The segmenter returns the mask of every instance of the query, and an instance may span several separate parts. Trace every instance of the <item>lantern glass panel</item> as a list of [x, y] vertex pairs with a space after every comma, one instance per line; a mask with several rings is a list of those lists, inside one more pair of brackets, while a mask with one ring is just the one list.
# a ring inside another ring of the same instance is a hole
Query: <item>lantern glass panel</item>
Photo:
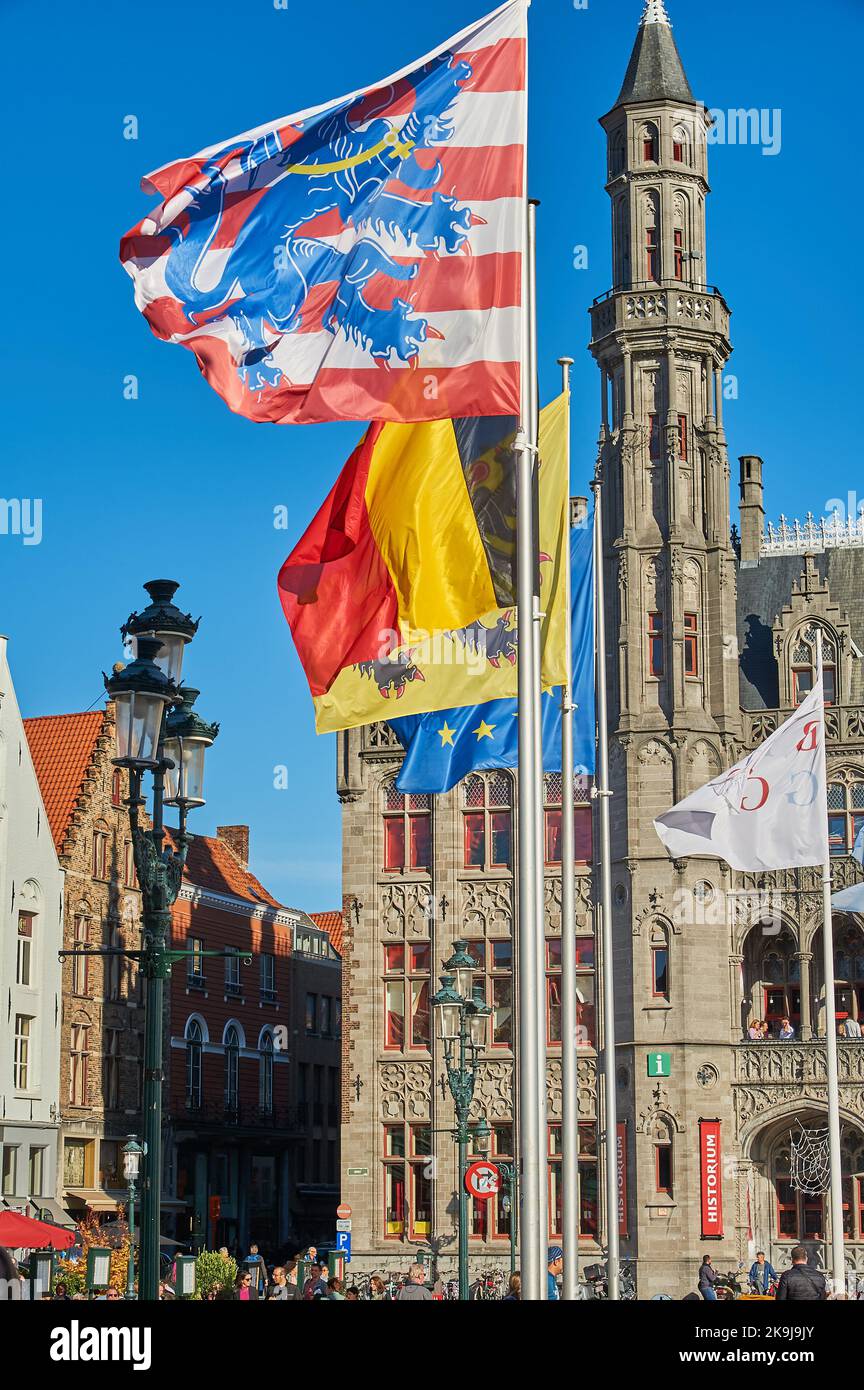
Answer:
[[124, 1148], [123, 1155], [123, 1167], [124, 1177], [127, 1182], [133, 1182], [137, 1180], [140, 1172], [141, 1156], [141, 1152], [136, 1149], [129, 1150]]
[[437, 1010], [439, 1036], [441, 1040], [455, 1039], [459, 1037], [460, 1023], [460, 1008], [458, 1004], [448, 1003], [439, 1006]]
[[119, 692], [115, 697], [117, 754], [120, 759], [136, 762], [151, 763], [156, 761], [163, 714], [165, 703], [162, 697], [142, 691]]
[[186, 642], [178, 634], [152, 631], [129, 636], [133, 656], [137, 656], [138, 639], [142, 637], [154, 639], [162, 643], [161, 651], [154, 657], [154, 662], [170, 679], [179, 684]]
[[204, 805], [203, 784], [206, 742], [200, 739], [171, 738], [165, 741], [164, 747], [165, 755], [174, 762], [175, 766], [165, 771], [165, 800], [172, 805], [181, 799], [192, 805]]
[[488, 1015], [484, 1012], [471, 1015], [469, 1021], [469, 1031], [471, 1040], [474, 1045], [479, 1048], [485, 1047], [487, 1033]]

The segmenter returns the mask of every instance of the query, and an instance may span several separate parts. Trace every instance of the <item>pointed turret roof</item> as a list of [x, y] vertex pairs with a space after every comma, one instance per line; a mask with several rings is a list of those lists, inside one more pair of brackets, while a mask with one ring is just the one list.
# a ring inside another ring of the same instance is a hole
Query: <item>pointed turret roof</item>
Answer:
[[670, 100], [693, 104], [694, 100], [672, 32], [671, 23], [663, 0], [647, 0], [622, 88], [615, 105], [658, 100]]

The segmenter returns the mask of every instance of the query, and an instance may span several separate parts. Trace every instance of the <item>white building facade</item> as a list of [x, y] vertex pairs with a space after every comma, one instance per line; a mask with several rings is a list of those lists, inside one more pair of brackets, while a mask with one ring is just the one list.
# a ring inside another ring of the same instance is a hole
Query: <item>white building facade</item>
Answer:
[[53, 1203], [56, 1194], [59, 1123], [59, 1056], [61, 1004], [61, 969], [58, 953], [62, 946], [63, 877], [21, 719], [7, 657], [7, 638], [0, 636], [0, 995], [4, 1022], [0, 1032], [0, 1199], [2, 1203], [31, 1215]]

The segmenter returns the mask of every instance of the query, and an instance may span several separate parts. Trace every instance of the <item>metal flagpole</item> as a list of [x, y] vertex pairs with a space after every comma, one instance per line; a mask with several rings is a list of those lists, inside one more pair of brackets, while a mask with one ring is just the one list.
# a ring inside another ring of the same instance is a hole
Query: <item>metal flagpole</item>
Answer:
[[594, 541], [597, 755], [595, 794], [599, 802], [600, 922], [602, 972], [605, 1129], [605, 1175], [607, 1242], [607, 1279], [609, 1300], [619, 1299], [619, 1250], [616, 1077], [613, 948], [611, 885], [611, 852], [607, 701], [603, 540], [602, 464], [598, 464], [592, 488], [595, 500]]
[[534, 635], [532, 653], [534, 677], [533, 737], [534, 797], [533, 808], [536, 847], [534, 884], [536, 921], [535, 948], [538, 995], [536, 1018], [537, 1036], [537, 1079], [536, 1142], [540, 1163], [540, 1209], [538, 1215], [538, 1260], [541, 1271], [540, 1300], [548, 1298], [547, 1261], [548, 1238], [547, 1165], [548, 1148], [547, 1055], [547, 1024], [545, 994], [545, 869], [543, 803], [543, 776], [541, 679], [544, 614], [541, 601], [541, 585], [539, 532], [540, 516], [539, 399], [536, 304], [536, 210], [540, 203], [536, 200], [529, 200], [529, 303], [532, 307], [529, 322], [529, 361], [533, 366], [527, 385], [534, 452], [533, 459], [533, 530], [532, 553]]
[[574, 803], [575, 783], [573, 744], [572, 661], [572, 609], [570, 545], [569, 485], [571, 445], [569, 401], [571, 358], [563, 357], [558, 360], [562, 370], [562, 390], [567, 399], [566, 444], [568, 491], [567, 537], [565, 579], [565, 608], [568, 616], [565, 639], [565, 667], [568, 679], [562, 690], [561, 705], [562, 793], [561, 844], [562, 882], [562, 1001], [562, 1165], [563, 1199], [562, 1235], [564, 1249], [563, 1298], [569, 1302], [578, 1298], [578, 1265], [580, 1208], [578, 1152], [579, 1148], [576, 972]]
[[527, 207], [527, 235], [523, 301], [526, 319], [523, 345], [521, 421], [516, 441], [518, 692], [518, 924], [517, 1023], [518, 1106], [521, 1216], [520, 1225], [522, 1299], [539, 1302], [545, 1295], [545, 1269], [541, 1253], [546, 1232], [545, 1211], [545, 1145], [540, 1143], [538, 1118], [542, 1102], [545, 1108], [545, 1077], [541, 1088], [538, 1021], [541, 1010], [541, 978], [538, 974], [538, 935], [542, 936], [537, 894], [539, 777], [536, 754], [536, 711], [540, 704], [535, 672], [535, 549], [534, 463], [537, 449], [535, 295], [535, 208]]
[[[834, 1289], [837, 1296], [846, 1297], [846, 1281], [843, 1221], [842, 1168], [837, 1038], [832, 904], [832, 874], [830, 861], [823, 866], [822, 886], [823, 900], [823, 970], [825, 985], [826, 1067], [830, 1170], [830, 1197], [832, 1264]], [[816, 633], [818, 678], [822, 680], [822, 630], [817, 626]], [[822, 757], [826, 759], [824, 708], [824, 692], [823, 688], [823, 724]]]

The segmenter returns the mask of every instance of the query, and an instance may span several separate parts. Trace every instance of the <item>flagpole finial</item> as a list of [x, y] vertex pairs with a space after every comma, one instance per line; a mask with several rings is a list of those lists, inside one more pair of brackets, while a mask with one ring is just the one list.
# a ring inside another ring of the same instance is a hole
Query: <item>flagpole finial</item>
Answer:
[[641, 26], [658, 23], [663, 24], [671, 28], [671, 21], [665, 7], [664, 0], [646, 0], [645, 7], [641, 21]]

